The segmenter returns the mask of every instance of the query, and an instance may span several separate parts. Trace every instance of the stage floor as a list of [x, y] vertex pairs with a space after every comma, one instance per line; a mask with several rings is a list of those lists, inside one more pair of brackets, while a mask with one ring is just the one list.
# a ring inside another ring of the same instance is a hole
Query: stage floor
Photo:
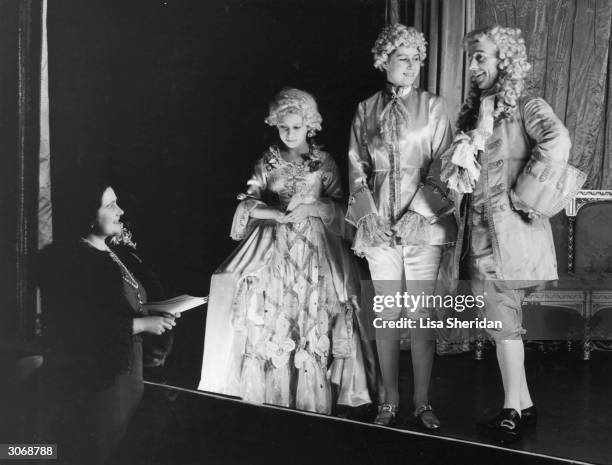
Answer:
[[[413, 431], [408, 423], [402, 429], [381, 427], [366, 423], [311, 414], [268, 406], [256, 406], [210, 394], [148, 383], [140, 410], [131, 427], [126, 448], [121, 454], [121, 464], [190, 464], [203, 463], [226, 464], [324, 464], [328, 463], [367, 464], [423, 463], [442, 464], [468, 463], [475, 464], [496, 462], [517, 464], [580, 463], [612, 464], [612, 428], [609, 423], [612, 409], [612, 354], [597, 352], [589, 363], [579, 360], [579, 351], [542, 354], [534, 350], [527, 350], [527, 375], [540, 416], [537, 431], [526, 433], [522, 442], [508, 447], [498, 447], [490, 444], [476, 432], [475, 421], [496, 413], [502, 399], [501, 383], [493, 352], [488, 352], [485, 361], [474, 361], [471, 354], [435, 357], [431, 399], [443, 424], [442, 431], [434, 435]], [[402, 405], [411, 406], [410, 353], [402, 353]]]

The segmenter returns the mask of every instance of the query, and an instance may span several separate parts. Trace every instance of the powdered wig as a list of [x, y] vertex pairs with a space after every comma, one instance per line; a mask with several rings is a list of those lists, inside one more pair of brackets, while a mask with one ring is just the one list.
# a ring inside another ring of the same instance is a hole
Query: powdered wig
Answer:
[[374, 59], [374, 67], [380, 70], [384, 70], [384, 66], [388, 61], [392, 53], [402, 46], [415, 48], [418, 52], [422, 67], [427, 54], [427, 43], [423, 34], [413, 27], [408, 27], [399, 23], [397, 23], [383, 28], [376, 41], [372, 51]]
[[[497, 66], [499, 71], [498, 77], [493, 89], [496, 96], [494, 115], [496, 122], [511, 115], [517, 107], [518, 101], [524, 90], [526, 76], [531, 67], [527, 60], [527, 52], [520, 28], [506, 28], [498, 25], [494, 25], [470, 32], [464, 39], [464, 48], [484, 38], [488, 39], [496, 45], [498, 50], [497, 55], [499, 62]], [[473, 127], [477, 118], [481, 91], [472, 77], [470, 92], [461, 109], [458, 120], [458, 128], [465, 131]]]
[[308, 136], [313, 137], [317, 131], [321, 130], [322, 117], [318, 111], [317, 103], [312, 95], [304, 91], [293, 88], [285, 88], [279, 92], [271, 103], [269, 109], [269, 114], [265, 121], [269, 126], [277, 126], [284, 117], [289, 114], [295, 114], [301, 116], [308, 129]]

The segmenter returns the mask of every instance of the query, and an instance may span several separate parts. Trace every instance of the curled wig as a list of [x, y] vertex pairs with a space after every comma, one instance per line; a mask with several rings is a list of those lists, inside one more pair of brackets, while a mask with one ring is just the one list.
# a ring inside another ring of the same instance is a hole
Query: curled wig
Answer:
[[427, 55], [427, 43], [423, 34], [413, 27], [408, 27], [399, 23], [397, 23], [383, 28], [371, 50], [374, 58], [374, 67], [380, 70], [384, 70], [384, 66], [388, 61], [392, 53], [402, 46], [413, 47], [418, 51], [419, 57], [422, 65]]
[[269, 114], [265, 121], [269, 126], [277, 126], [280, 122], [282, 118], [289, 114], [296, 114], [301, 116], [308, 129], [308, 136], [313, 137], [316, 132], [321, 130], [322, 117], [318, 111], [318, 106], [313, 96], [307, 92], [293, 88], [285, 88], [279, 92], [271, 103], [269, 109]]
[[[485, 38], [495, 44], [498, 50], [497, 54], [499, 75], [493, 89], [496, 99], [494, 117], [496, 121], [509, 117], [517, 107], [519, 98], [524, 92], [526, 76], [531, 67], [527, 60], [527, 53], [524, 40], [520, 29], [502, 27], [498, 25], [488, 26], [488, 27], [472, 31], [464, 37], [464, 47]], [[471, 129], [477, 121], [481, 91], [472, 77], [470, 92], [468, 97], [462, 106], [459, 116], [457, 125], [458, 129], [465, 131]]]

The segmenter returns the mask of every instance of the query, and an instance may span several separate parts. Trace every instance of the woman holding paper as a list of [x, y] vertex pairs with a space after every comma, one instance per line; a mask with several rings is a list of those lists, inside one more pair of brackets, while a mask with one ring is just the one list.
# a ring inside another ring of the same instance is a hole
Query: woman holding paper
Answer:
[[142, 284], [145, 274], [141, 261], [131, 250], [134, 245], [119, 219], [124, 213], [118, 204], [116, 194], [110, 186], [101, 185], [81, 188], [76, 204], [83, 206], [73, 210], [73, 224], [82, 228], [80, 240], [75, 244], [55, 245], [47, 252], [41, 284], [43, 311], [43, 333], [45, 344], [45, 384], [50, 416], [50, 433], [59, 445], [63, 458], [103, 462], [120, 441], [143, 392], [142, 366], [143, 362], [142, 334], [160, 335], [174, 327], [176, 318], [168, 314], [161, 316], [148, 316], [143, 309], [148, 294]]

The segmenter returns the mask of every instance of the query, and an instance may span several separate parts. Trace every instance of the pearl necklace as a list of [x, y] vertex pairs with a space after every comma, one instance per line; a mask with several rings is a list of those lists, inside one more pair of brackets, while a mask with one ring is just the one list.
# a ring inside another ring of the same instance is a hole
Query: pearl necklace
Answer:
[[111, 250], [109, 250], [110, 257], [120, 268], [122, 272], [122, 279], [131, 286], [135, 289], [139, 289], [139, 285], [134, 276], [120, 260], [115, 253]]
[[[119, 267], [121, 269], [122, 279], [131, 286], [135, 289], [139, 289], [139, 285], [132, 273], [128, 269], [121, 261], [119, 258], [111, 249], [107, 248], [105, 251], [109, 254], [111, 258]], [[88, 243], [93, 247], [99, 250], [91, 241], [85, 238], [82, 238], [83, 241]]]

